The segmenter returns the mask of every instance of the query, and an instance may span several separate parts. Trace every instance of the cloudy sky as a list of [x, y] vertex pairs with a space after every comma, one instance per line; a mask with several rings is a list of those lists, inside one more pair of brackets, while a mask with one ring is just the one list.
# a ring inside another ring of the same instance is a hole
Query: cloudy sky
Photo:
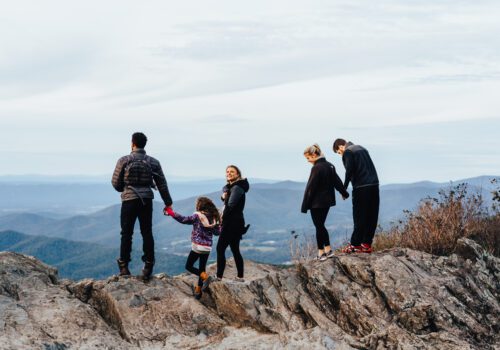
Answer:
[[111, 174], [117, 159], [129, 151], [131, 133], [142, 130], [149, 137], [148, 152], [160, 160], [168, 176], [223, 177], [226, 164], [238, 164], [249, 177], [306, 180], [310, 170], [301, 153], [305, 147], [316, 142], [323, 147], [327, 156], [343, 174], [341, 159], [330, 150], [334, 139], [341, 136], [367, 147], [375, 162], [382, 182], [445, 181], [481, 175], [500, 175], [500, 3], [496, 1], [425, 0], [419, 1], [318, 1], [125, 1], [5, 1], [0, 12], [0, 145], [2, 149], [0, 174], [91, 175]]

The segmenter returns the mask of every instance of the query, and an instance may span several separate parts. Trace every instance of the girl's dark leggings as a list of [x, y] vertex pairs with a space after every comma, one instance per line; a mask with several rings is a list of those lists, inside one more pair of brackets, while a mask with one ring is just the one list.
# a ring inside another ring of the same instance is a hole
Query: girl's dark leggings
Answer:
[[311, 215], [314, 225], [316, 229], [316, 237], [318, 249], [324, 249], [324, 247], [330, 245], [329, 235], [327, 230], [325, 226], [325, 222], [330, 208], [316, 208], [310, 209]]
[[232, 252], [235, 262], [237, 270], [238, 277], [243, 278], [244, 276], [244, 264], [242, 256], [239, 248], [241, 236], [231, 237], [228, 233], [227, 235], [221, 234], [218, 241], [217, 246], [217, 277], [222, 278], [225, 270], [226, 262], [225, 252], [228, 246], [229, 246]]
[[[206, 271], [206, 267], [209, 255], [209, 253], [203, 254], [192, 251], [191, 251], [187, 259], [185, 267], [187, 271], [188, 271], [198, 276], [200, 276], [201, 273]], [[199, 259], [199, 268], [195, 268], [194, 266], [195, 262]], [[200, 277], [198, 280], [198, 286], [202, 286], [203, 282]]]

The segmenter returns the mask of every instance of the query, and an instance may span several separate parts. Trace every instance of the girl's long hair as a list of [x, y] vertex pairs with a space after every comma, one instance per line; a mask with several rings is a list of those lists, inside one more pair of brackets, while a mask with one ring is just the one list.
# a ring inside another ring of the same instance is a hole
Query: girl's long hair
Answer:
[[201, 212], [205, 214], [209, 220], [210, 221], [214, 221], [215, 219], [215, 223], [219, 224], [221, 221], [221, 219], [219, 211], [215, 205], [210, 198], [204, 197], [199, 197], [196, 202], [196, 210]]

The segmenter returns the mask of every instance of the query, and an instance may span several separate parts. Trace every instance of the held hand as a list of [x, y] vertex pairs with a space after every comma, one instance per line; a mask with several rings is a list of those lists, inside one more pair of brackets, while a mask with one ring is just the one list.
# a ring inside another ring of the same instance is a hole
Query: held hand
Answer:
[[172, 208], [172, 206], [166, 206], [163, 211], [164, 213], [164, 215], [170, 216], [174, 216], [175, 214], [175, 213]]
[[349, 193], [346, 192], [346, 195], [342, 195], [343, 200], [345, 200], [349, 198]]

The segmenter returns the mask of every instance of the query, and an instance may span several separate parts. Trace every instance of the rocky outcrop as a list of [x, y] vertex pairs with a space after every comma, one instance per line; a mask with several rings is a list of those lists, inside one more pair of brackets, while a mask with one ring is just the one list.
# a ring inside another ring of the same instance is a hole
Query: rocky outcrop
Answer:
[[[146, 284], [135, 278], [112, 277], [105, 281], [83, 280], [78, 282], [58, 281], [56, 271], [32, 258], [12, 253], [0, 253], [0, 348], [11, 349], [31, 348], [48, 349], [168, 349], [172, 348], [207, 349], [276, 349], [285, 347], [303, 349], [499, 349], [500, 335], [500, 261], [486, 253], [472, 241], [462, 239], [456, 253], [449, 257], [439, 257], [407, 249], [395, 249], [370, 255], [338, 255], [325, 262], [314, 262], [283, 268], [246, 262], [246, 282], [227, 280], [212, 283], [200, 301], [193, 299], [191, 286], [195, 281], [194, 276], [184, 275], [173, 277], [160, 274]], [[231, 262], [227, 274], [230, 278], [234, 273]]]

